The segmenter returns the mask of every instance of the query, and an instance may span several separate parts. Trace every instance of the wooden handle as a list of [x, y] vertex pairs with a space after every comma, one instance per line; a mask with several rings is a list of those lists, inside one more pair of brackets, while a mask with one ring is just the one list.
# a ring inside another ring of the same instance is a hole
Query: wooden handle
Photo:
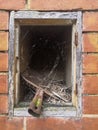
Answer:
[[38, 89], [31, 103], [30, 104], [29, 109], [28, 107], [28, 111], [31, 115], [35, 116], [39, 116], [41, 114], [41, 110], [42, 106], [43, 98], [44, 91], [39, 89], [39, 91]]

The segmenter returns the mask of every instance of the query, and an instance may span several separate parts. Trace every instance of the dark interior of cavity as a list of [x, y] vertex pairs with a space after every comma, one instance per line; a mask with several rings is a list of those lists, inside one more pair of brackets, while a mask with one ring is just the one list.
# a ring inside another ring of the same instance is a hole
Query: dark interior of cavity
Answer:
[[[20, 73], [22, 74], [26, 71], [28, 71], [28, 75], [29, 77], [32, 73], [35, 79], [39, 78], [38, 77], [42, 80], [40, 81], [42, 86], [47, 87], [52, 80], [55, 81], [61, 81], [63, 84], [64, 85], [60, 87], [70, 87], [72, 86], [71, 71], [72, 71], [71, 67], [71, 47], [72, 27], [70, 26], [21, 26], [20, 29], [20, 37], [19, 41], [20, 55]], [[22, 78], [20, 78], [20, 100], [28, 100], [34, 96], [31, 89], [28, 89], [27, 85], [23, 82]], [[40, 85], [40, 83], [37, 82], [37, 80], [35, 80], [35, 83], [39, 85]], [[31, 97], [27, 96], [31, 93], [32, 96]], [[53, 68], [54, 66], [54, 69], [52, 73], [51, 72]], [[45, 82], [44, 83], [44, 78], [47, 81]], [[56, 64], [58, 65], [53, 65]]]

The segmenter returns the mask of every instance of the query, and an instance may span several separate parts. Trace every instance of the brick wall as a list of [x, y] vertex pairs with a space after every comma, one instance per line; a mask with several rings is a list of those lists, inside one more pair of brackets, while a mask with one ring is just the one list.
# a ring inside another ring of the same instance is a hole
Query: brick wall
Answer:
[[[0, 0], [0, 130], [66, 130], [98, 130], [98, 0], [45, 0], [18, 0], [20, 1], [14, 0]], [[82, 52], [83, 50], [83, 73], [82, 92], [83, 104], [82, 102], [83, 108], [83, 114], [81, 118], [80, 119], [72, 118], [42, 118], [40, 119], [32, 117], [14, 117], [13, 119], [9, 119], [8, 116], [8, 63], [8, 51], [9, 29], [8, 27], [9, 23], [9, 15], [11, 10], [39, 10], [43, 11], [43, 10], [47, 11], [51, 10], [66, 11], [77, 11], [81, 10], [83, 13], [83, 41], [82, 43], [83, 47]]]

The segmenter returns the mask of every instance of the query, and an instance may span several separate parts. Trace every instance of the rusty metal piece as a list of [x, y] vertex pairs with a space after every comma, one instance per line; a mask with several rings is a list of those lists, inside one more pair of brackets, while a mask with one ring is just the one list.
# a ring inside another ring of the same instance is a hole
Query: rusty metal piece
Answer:
[[76, 82], [76, 87], [74, 91], [74, 94], [77, 95], [78, 95], [78, 84]]
[[75, 44], [77, 48], [78, 45], [78, 33], [76, 31], [75, 36]]
[[43, 98], [44, 91], [40, 89], [38, 89], [31, 103], [30, 104], [29, 108], [28, 109], [29, 114], [33, 115], [34, 116], [39, 116], [41, 114], [41, 110], [42, 106]]

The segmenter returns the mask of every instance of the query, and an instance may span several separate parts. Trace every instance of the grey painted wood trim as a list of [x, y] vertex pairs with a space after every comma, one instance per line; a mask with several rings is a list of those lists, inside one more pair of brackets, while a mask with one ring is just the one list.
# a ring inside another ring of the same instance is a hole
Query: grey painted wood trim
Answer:
[[77, 15], [78, 17], [77, 12], [45, 12], [31, 11], [17, 11], [19, 12], [15, 12], [15, 14], [14, 18], [17, 19], [59, 19], [57, 18], [64, 19], [72, 19], [70, 20], [74, 19], [77, 19]]
[[77, 58], [76, 63], [76, 70], [77, 68], [76, 75], [76, 80], [78, 92], [78, 96], [77, 94], [78, 98], [78, 102], [77, 111], [77, 116], [80, 117], [82, 116], [82, 13], [80, 10], [78, 13], [77, 22], [76, 27], [77, 25], [78, 39], [78, 45], [76, 51], [76, 60]]
[[[48, 108], [44, 108], [44, 110], [42, 112], [40, 117], [76, 117], [76, 109], [73, 107], [46, 107]], [[28, 117], [29, 116], [30, 117], [31, 116], [28, 112], [28, 108], [26, 107], [24, 108], [15, 108], [14, 111], [14, 116], [23, 116], [24, 115]]]
[[14, 11], [12, 11], [10, 17], [9, 32], [9, 61], [8, 59], [9, 63], [9, 117], [12, 117], [13, 116], [14, 102], [14, 91], [13, 93], [14, 87], [14, 63], [15, 65], [14, 61], [15, 63], [14, 58], [14, 18], [13, 20], [14, 16]]

